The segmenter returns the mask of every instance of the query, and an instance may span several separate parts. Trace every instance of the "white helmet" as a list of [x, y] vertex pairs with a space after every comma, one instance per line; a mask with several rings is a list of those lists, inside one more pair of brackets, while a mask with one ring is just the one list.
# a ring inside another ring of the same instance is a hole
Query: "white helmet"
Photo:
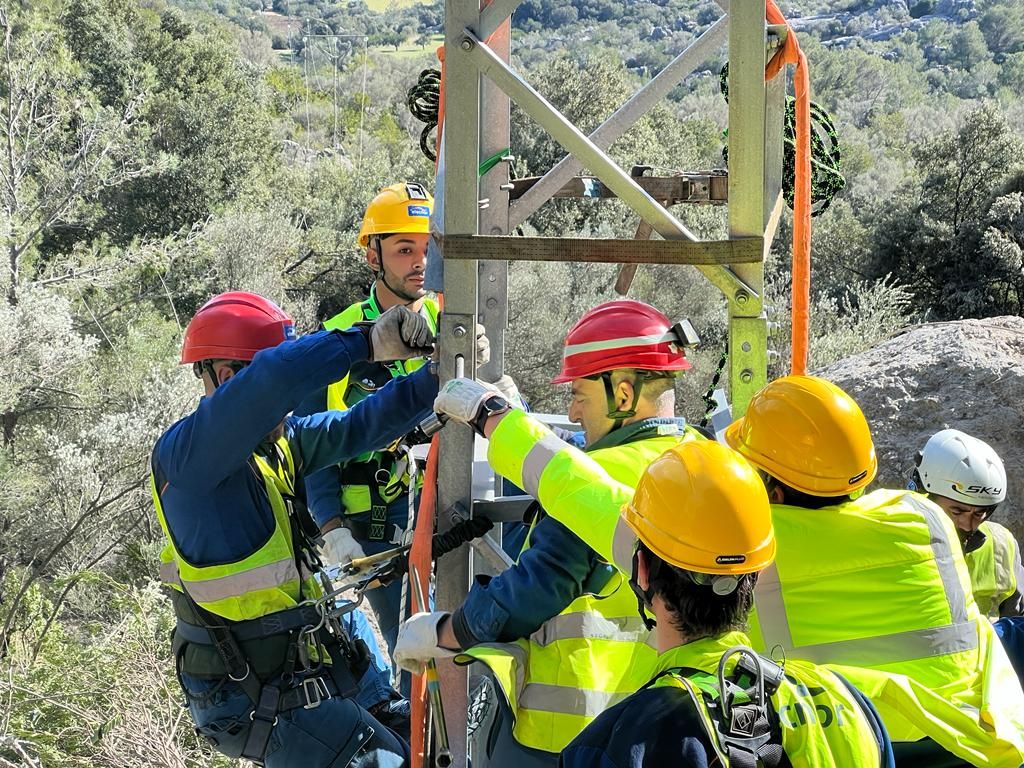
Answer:
[[984, 507], [996, 505], [1004, 501], [1006, 494], [1006, 475], [1003, 463], [994, 450], [986, 443], [963, 432], [953, 429], [945, 429], [932, 436], [919, 454], [917, 476], [924, 491], [973, 506]]

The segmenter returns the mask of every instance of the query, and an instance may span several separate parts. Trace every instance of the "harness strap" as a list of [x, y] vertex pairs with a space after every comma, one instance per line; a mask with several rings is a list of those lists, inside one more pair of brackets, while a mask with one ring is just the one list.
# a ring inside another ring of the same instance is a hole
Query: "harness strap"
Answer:
[[[231, 632], [238, 644], [266, 638], [310, 626], [315, 626], [320, 623], [322, 617], [319, 611], [311, 605], [304, 605], [255, 619], [239, 622], [231, 625]], [[206, 626], [187, 622], [178, 615], [176, 633], [185, 642], [204, 645], [211, 645], [210, 635]]]
[[253, 711], [250, 715], [251, 723], [245, 743], [241, 753], [241, 757], [255, 762], [262, 763], [270, 737], [274, 727], [277, 723], [281, 696], [280, 688], [276, 685], [264, 684], [261, 689]]
[[[355, 536], [364, 540], [379, 542], [388, 540], [387, 516], [389, 505], [382, 492], [382, 487], [387, 493], [396, 490], [409, 492], [409, 485], [403, 477], [395, 478], [392, 483], [392, 473], [399, 462], [394, 453], [386, 452], [378, 459], [343, 466], [340, 473], [340, 480], [343, 485], [359, 485], [367, 488], [370, 499], [370, 524], [361, 524], [358, 533], [352, 525]], [[393, 543], [401, 542], [392, 539]]]
[[[223, 662], [229, 679], [238, 684], [255, 708], [252, 714], [252, 724], [241, 757], [261, 763], [276, 719], [280, 691], [276, 686], [264, 685], [256, 675], [228, 625], [222, 619], [199, 606], [182, 585], [182, 593], [193, 613], [203, 624], [209, 639]], [[274, 709], [270, 712], [271, 704]]]
[[[774, 680], [766, 680], [763, 703], [759, 702], [753, 688], [745, 688], [739, 681], [744, 672], [742, 664], [738, 664], [730, 678], [720, 678], [695, 669], [678, 667], [665, 670], [643, 687], [648, 687], [663, 675], [674, 675], [697, 680], [696, 688], [703, 698], [709, 718], [716, 732], [717, 739], [732, 768], [778, 768], [784, 764], [785, 753], [781, 741], [781, 731], [777, 728], [773, 729], [768, 697], [775, 691]], [[769, 659], [760, 656], [762, 663], [767, 663], [776, 675], [781, 674], [781, 668]]]
[[[396, 545], [401, 545], [405, 529], [394, 523], [389, 524], [385, 521], [379, 523], [372, 520], [368, 521], [349, 519], [344, 519], [342, 524], [349, 529], [356, 540], [369, 540], [386, 542]], [[375, 533], [380, 538], [375, 538], [371, 533]]]
[[777, 768], [781, 765], [784, 753], [780, 740], [773, 740], [773, 736], [767, 707], [761, 707], [754, 703], [740, 704], [733, 704], [730, 710], [729, 722], [726, 722], [720, 707], [716, 703], [709, 701], [705, 695], [710, 717], [716, 728], [721, 743], [732, 768]]

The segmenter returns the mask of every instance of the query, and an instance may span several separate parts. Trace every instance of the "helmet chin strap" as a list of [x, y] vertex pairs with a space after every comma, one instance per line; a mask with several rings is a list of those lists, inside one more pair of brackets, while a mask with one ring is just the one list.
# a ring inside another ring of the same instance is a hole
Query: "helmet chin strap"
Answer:
[[633, 398], [629, 409], [621, 409], [616, 406], [611, 372], [607, 371], [600, 374], [604, 387], [608, 412], [606, 416], [614, 422], [609, 432], [613, 432], [623, 426], [626, 419], [635, 416], [643, 384], [643, 378], [638, 374], [633, 382]]
[[[653, 631], [657, 623], [655, 619], [648, 614], [647, 609], [653, 607], [654, 590], [650, 588], [643, 590], [638, 583], [638, 572], [639, 550], [634, 552], [632, 563], [632, 572], [629, 583], [630, 587], [637, 596], [638, 606], [638, 612], [648, 631]], [[660, 569], [661, 564], [660, 560], [649, 564], [648, 580], [650, 584]]]
[[381, 243], [382, 237], [379, 234], [372, 239], [373, 248], [377, 252], [379, 268], [374, 273], [375, 279], [380, 281], [384, 286], [408, 306], [416, 302], [421, 297], [417, 296], [411, 296], [401, 289], [391, 286], [387, 281], [383, 260], [383, 251]]
[[[208, 373], [215, 392], [221, 384], [218, 380], [213, 359], [207, 359], [193, 364], [193, 372], [197, 378], [202, 379], [204, 372]], [[227, 361], [226, 363], [232, 370], [236, 374], [249, 364], [247, 361]]]

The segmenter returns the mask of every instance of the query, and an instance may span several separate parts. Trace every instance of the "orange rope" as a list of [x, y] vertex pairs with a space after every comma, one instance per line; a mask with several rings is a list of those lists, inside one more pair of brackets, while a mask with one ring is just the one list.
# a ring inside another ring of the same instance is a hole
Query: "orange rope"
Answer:
[[[438, 485], [439, 433], [432, 437], [427, 457], [425, 473], [409, 559], [409, 579], [414, 570], [420, 574], [421, 582], [429, 597], [429, 579], [432, 572], [432, 541], [435, 525]], [[411, 708], [410, 721], [411, 732], [410, 737], [411, 757], [410, 768], [424, 768], [428, 719], [426, 679], [424, 675], [412, 675], [410, 697]], [[437, 299], [440, 312], [444, 310], [444, 294], [439, 292]], [[409, 595], [412, 596], [415, 590], [410, 579]], [[430, 610], [429, 606], [422, 606], [419, 610]], [[418, 597], [412, 604], [418, 603]]]
[[[423, 588], [429, 592], [429, 579], [432, 563], [432, 541], [437, 495], [438, 437], [435, 433], [431, 441], [411, 549], [409, 554], [410, 596], [415, 592], [411, 579], [412, 572], [419, 573]], [[427, 698], [426, 681], [424, 675], [413, 675], [411, 689], [411, 768], [422, 768], [425, 762], [427, 717]], [[418, 610], [429, 610], [429, 606], [421, 606]], [[418, 597], [413, 602], [414, 607], [420, 602]]]
[[[771, 80], [788, 64], [796, 64], [794, 82], [796, 106], [795, 180], [793, 226], [792, 289], [792, 347], [791, 374], [806, 375], [809, 346], [809, 324], [811, 257], [811, 162], [810, 139], [810, 87], [807, 60], [800, 48], [794, 32], [789, 28], [784, 47], [769, 61], [765, 74], [766, 80]], [[770, 24], [788, 24], [773, 0], [766, 0], [766, 18]]]
[[437, 169], [437, 164], [440, 160], [442, 136], [445, 113], [446, 92], [445, 87], [445, 51], [444, 44], [437, 49], [436, 54], [440, 63], [440, 79], [438, 113], [438, 120], [435, 135], [435, 174]]

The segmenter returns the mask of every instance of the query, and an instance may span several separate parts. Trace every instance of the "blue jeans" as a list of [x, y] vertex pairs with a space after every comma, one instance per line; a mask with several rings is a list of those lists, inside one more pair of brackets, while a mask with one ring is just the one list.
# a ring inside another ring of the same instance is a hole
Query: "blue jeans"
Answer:
[[1024, 686], [1024, 617], [1004, 617], [995, 622], [994, 627], [1020, 680]]
[[[359, 681], [359, 690], [353, 699], [332, 698], [324, 700], [314, 709], [297, 708], [281, 714], [268, 743], [266, 762], [267, 768], [314, 768], [318, 766], [356, 766], [360, 768], [396, 768], [404, 764], [408, 754], [405, 742], [366, 711], [379, 704], [397, 699], [399, 695], [390, 687], [388, 670], [366, 616], [362, 610], [356, 609], [343, 616], [344, 627], [352, 638], [365, 640], [371, 653], [370, 663]], [[197, 732], [211, 742], [217, 750], [230, 757], [239, 757], [245, 743], [252, 703], [239, 686], [233, 682], [199, 679], [182, 673], [182, 682]]]
[[378, 703], [394, 698], [395, 692], [390, 683], [390, 666], [383, 656], [375, 635], [363, 610], [357, 608], [343, 616], [342, 625], [352, 639], [362, 639], [367, 645], [372, 657], [369, 668], [360, 680], [360, 689], [355, 701], [368, 710]]
[[[392, 731], [381, 724], [353, 699], [329, 698], [312, 710], [300, 707], [281, 713], [271, 733], [265, 756], [265, 765], [269, 768], [399, 768], [407, 764], [409, 753], [407, 745]], [[233, 758], [240, 756], [248, 735], [252, 703], [236, 683], [225, 680], [224, 684], [183, 676], [186, 695], [197, 732], [211, 742], [220, 753]]]

